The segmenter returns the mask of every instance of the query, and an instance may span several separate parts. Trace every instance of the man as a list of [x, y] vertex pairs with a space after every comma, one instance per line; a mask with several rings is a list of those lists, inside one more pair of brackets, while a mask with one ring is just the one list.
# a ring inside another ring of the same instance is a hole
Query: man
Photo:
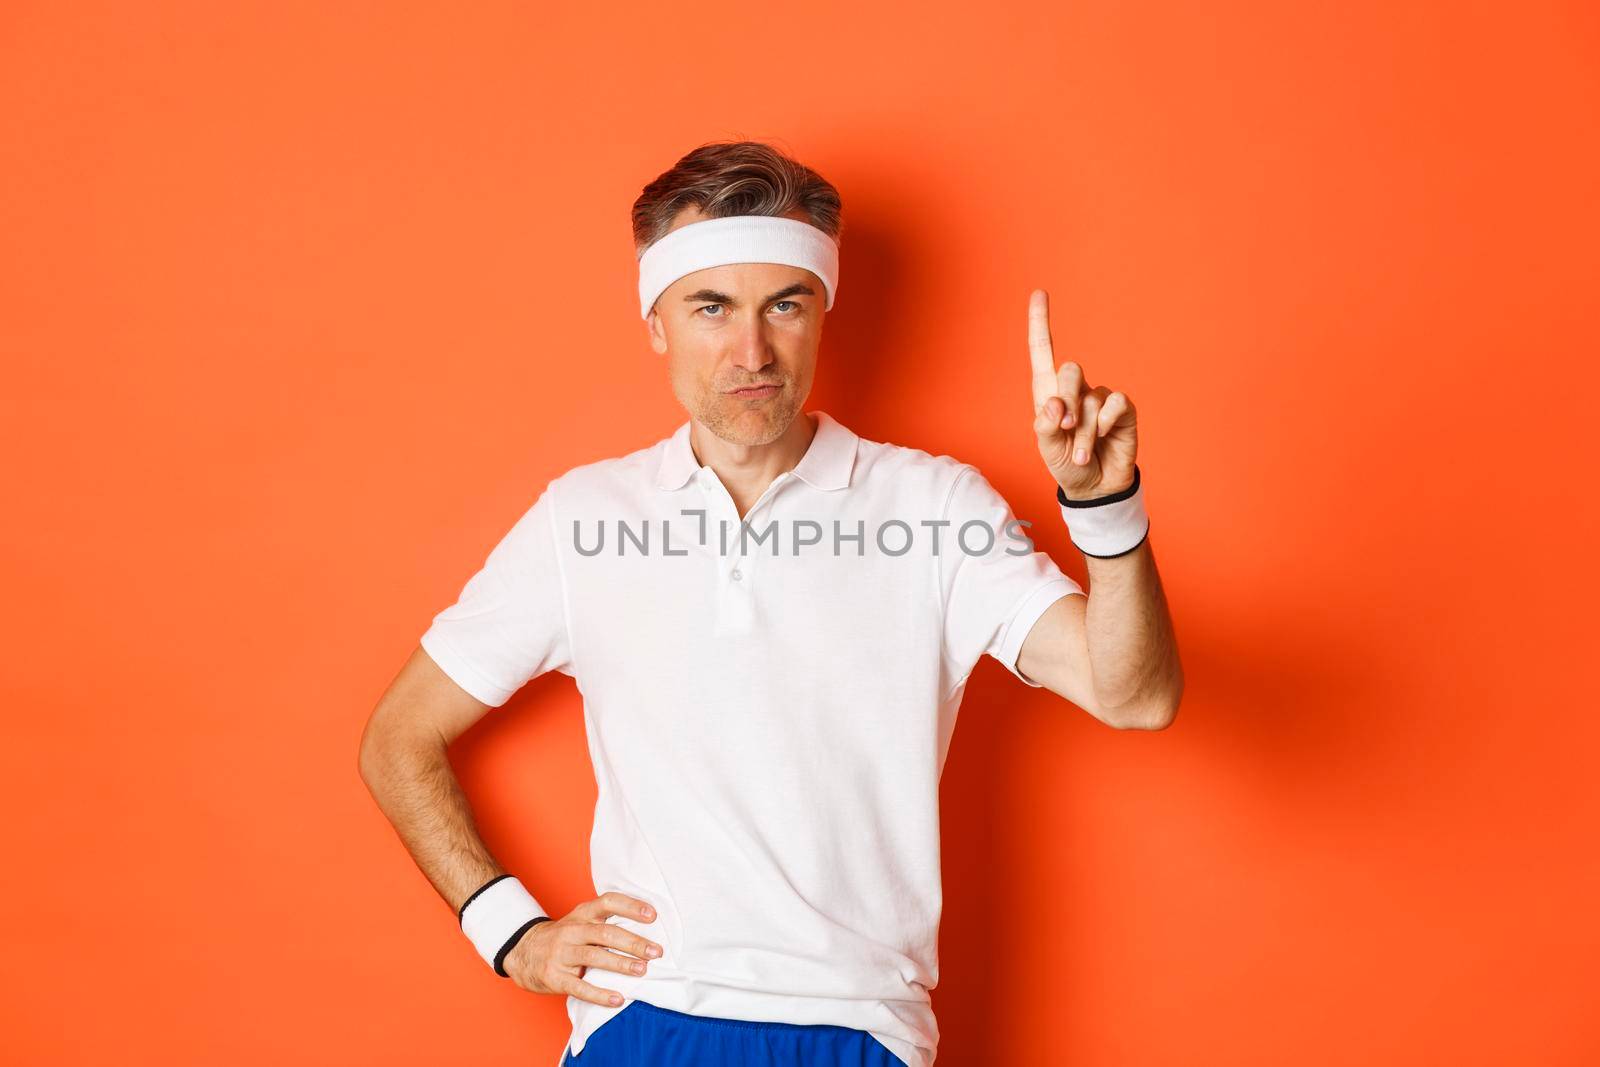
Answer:
[[[1183, 677], [1151, 549], [1135, 457], [1135, 407], [1125, 394], [1089, 384], [1077, 363], [1054, 366], [1044, 292], [1032, 293], [1028, 311], [1034, 431], [1072, 540], [1088, 559], [1089, 594], [1026, 540], [1005, 501], [970, 463], [861, 437], [823, 411], [805, 413], [825, 318], [838, 290], [839, 195], [820, 175], [761, 143], [704, 144], [646, 187], [633, 208], [643, 318], [689, 420], [650, 447], [571, 469], [551, 482], [432, 625], [373, 713], [360, 748], [363, 779], [484, 960], [525, 990], [566, 995], [572, 1030], [562, 1065], [933, 1064], [939, 1034], [931, 1007], [941, 902], [938, 785], [957, 711], [976, 659], [987, 652], [1029, 686], [1046, 688], [1117, 728], [1160, 729], [1173, 721]], [[591, 848], [596, 897], [555, 918], [485, 850], [444, 752], [450, 742], [534, 676], [553, 669], [575, 678], [584, 697], [586, 734], [599, 788]]]

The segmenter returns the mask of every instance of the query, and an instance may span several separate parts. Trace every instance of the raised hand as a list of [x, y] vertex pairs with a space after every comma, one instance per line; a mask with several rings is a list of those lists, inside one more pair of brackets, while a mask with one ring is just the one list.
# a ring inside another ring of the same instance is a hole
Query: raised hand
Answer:
[[1089, 499], [1117, 492], [1133, 484], [1137, 444], [1135, 407], [1125, 393], [1102, 386], [1089, 387], [1081, 365], [1072, 361], [1055, 366], [1048, 316], [1048, 293], [1038, 288], [1029, 295], [1028, 329], [1036, 435], [1041, 456], [1067, 499]]

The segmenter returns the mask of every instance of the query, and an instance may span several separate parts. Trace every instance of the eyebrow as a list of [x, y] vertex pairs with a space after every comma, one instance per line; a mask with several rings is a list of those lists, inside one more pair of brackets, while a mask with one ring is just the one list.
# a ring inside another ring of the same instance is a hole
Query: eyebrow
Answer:
[[[684, 297], [685, 302], [698, 302], [702, 301], [737, 306], [737, 302], [728, 294], [712, 289], [700, 289]], [[761, 303], [766, 304], [791, 296], [802, 294], [815, 296], [814, 290], [806, 283], [795, 283], [766, 297]]]

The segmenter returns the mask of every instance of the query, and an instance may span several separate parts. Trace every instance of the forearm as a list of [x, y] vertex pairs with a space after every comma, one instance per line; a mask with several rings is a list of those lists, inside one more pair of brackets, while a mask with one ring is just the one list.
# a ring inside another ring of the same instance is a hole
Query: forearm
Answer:
[[1149, 536], [1136, 549], [1108, 560], [1085, 554], [1090, 592], [1085, 607], [1085, 637], [1095, 693], [1100, 706], [1123, 717], [1129, 725], [1157, 729], [1169, 724], [1181, 697], [1183, 677], [1170, 615], [1153, 555]]
[[441, 744], [390, 741], [362, 753], [362, 778], [424, 875], [454, 911], [487, 880], [505, 872], [480, 839], [469, 803]]

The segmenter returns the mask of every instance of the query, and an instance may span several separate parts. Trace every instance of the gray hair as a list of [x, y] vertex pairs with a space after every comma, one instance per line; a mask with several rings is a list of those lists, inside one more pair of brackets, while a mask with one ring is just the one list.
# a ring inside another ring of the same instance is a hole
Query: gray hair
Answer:
[[646, 185], [632, 207], [633, 239], [639, 254], [667, 233], [675, 216], [686, 206], [693, 205], [706, 216], [716, 218], [738, 215], [784, 216], [800, 208], [812, 224], [839, 241], [842, 235], [841, 200], [836, 188], [816, 172], [765, 143], [749, 140], [705, 143], [683, 156], [671, 168]]

